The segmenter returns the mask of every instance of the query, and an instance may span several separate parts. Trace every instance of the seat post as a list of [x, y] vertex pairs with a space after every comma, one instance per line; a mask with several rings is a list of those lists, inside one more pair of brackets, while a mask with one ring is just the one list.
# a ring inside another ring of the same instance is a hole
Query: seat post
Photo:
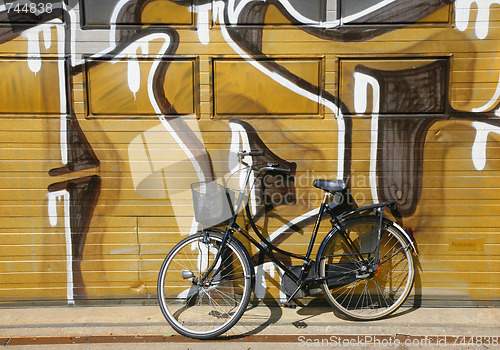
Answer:
[[327, 203], [328, 198], [332, 197], [333, 195], [334, 194], [329, 191], [326, 191], [325, 189], [325, 193], [322, 201], [322, 205], [326, 205]]
[[[323, 198], [321, 206], [320, 206], [316, 222], [313, 231], [309, 244], [309, 246], [306, 255], [306, 259], [305, 263], [308, 261], [312, 252], [313, 247], [316, 239], [317, 234], [319, 230], [320, 222], [326, 208], [326, 205], [328, 198], [332, 196], [332, 193], [328, 191], [325, 191], [325, 194]], [[304, 271], [305, 264], [304, 265], [303, 269]], [[303, 272], [302, 270], [301, 275], [301, 277]]]

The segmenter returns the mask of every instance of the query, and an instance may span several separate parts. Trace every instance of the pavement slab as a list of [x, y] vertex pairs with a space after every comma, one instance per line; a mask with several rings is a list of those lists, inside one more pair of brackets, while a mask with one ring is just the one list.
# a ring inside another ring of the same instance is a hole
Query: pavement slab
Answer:
[[158, 306], [154, 305], [71, 306], [63, 307], [5, 307], [0, 309], [0, 344], [10, 348], [91, 349], [196, 349], [204, 350], [219, 349], [239, 350], [268, 348], [272, 346], [272, 350], [303, 348], [324, 348], [343, 347], [352, 349], [372, 347], [382, 349], [447, 348], [451, 346], [455, 349], [500, 349], [498, 342], [500, 335], [500, 308], [424, 308], [399, 310], [392, 316], [379, 321], [357, 322], [344, 319], [335, 314], [330, 307], [307, 306], [290, 309], [258, 304], [249, 307], [239, 322], [226, 334], [214, 340], [206, 341], [193, 340], [177, 334], [164, 319]]

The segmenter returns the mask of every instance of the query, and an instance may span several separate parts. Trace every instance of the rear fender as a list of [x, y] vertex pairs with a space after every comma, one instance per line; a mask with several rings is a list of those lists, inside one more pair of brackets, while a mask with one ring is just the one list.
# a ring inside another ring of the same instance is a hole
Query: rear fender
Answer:
[[[384, 221], [387, 225], [392, 227], [399, 232], [409, 245], [414, 255], [417, 255], [417, 250], [413, 240], [411, 236], [400, 226], [396, 223], [388, 219], [384, 219]], [[338, 231], [337, 228], [333, 228], [325, 237], [321, 243], [318, 249], [317, 257], [315, 263], [316, 273], [318, 273], [320, 269], [320, 257], [328, 242]], [[358, 220], [361, 217], [356, 217], [351, 219], [345, 220], [342, 224], [346, 224], [350, 222]]]
[[393, 226], [400, 232], [410, 245], [413, 253], [415, 255], [419, 254], [414, 243], [414, 238], [409, 235], [401, 226], [394, 222], [392, 222], [392, 226]]

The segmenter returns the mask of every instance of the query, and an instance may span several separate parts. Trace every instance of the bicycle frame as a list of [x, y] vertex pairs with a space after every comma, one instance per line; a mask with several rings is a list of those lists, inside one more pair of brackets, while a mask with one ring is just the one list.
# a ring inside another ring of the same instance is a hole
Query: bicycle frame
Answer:
[[[374, 216], [378, 211], [380, 216], [376, 249], [375, 256], [376, 257], [375, 264], [379, 265], [379, 258], [380, 244], [383, 222], [383, 217], [384, 207], [389, 206], [395, 206], [395, 202], [391, 201], [367, 206], [355, 209], [339, 216], [335, 216], [333, 211], [328, 205], [328, 199], [334, 195], [326, 191], [322, 203], [319, 209], [307, 251], [305, 256], [298, 255], [281, 249], [269, 242], [265, 238], [257, 227], [251, 215], [248, 205], [246, 207], [246, 211], [247, 217], [252, 228], [256, 235], [265, 242], [265, 246], [258, 242], [245, 231], [238, 226], [238, 231], [277, 265], [291, 279], [299, 286], [297, 288], [287, 301], [287, 304], [301, 288], [305, 287], [309, 284], [337, 278], [346, 275], [352, 274], [352, 272], [347, 272], [344, 274], [338, 273], [332, 276], [306, 278], [310, 264], [314, 262], [311, 258], [314, 246], [322, 219], [325, 212], [330, 213], [332, 227], [338, 231], [347, 245], [354, 250], [360, 260], [366, 262], [365, 258], [357, 248], [346, 233], [341, 222], [348, 217], [363, 212], [374, 210]], [[274, 255], [272, 251], [275, 251], [287, 256], [304, 260], [300, 274], [298, 277]]]
[[[267, 240], [260, 231], [254, 221], [250, 211], [249, 204], [245, 203], [245, 212], [253, 231], [262, 241], [262, 243], [253, 238], [249, 233], [236, 223], [236, 221], [244, 201], [244, 196], [251, 174], [256, 168], [247, 164], [242, 161], [247, 167], [248, 171], [245, 178], [244, 185], [240, 192], [232, 217], [227, 227], [222, 241], [213, 263], [201, 279], [199, 283], [204, 283], [207, 278], [213, 271], [223, 253], [227, 240], [236, 232], [240, 233], [262, 252], [288, 276], [292, 280], [297, 284], [297, 288], [288, 299], [287, 304], [291, 301], [298, 291], [310, 284], [340, 277], [343, 274], [336, 274], [331, 276], [307, 278], [307, 274], [314, 260], [311, 259], [313, 248], [316, 241], [322, 219], [325, 211], [329, 213], [331, 217], [332, 228], [337, 230], [341, 235], [346, 244], [351, 247], [360, 260], [366, 263], [366, 260], [356, 246], [351, 240], [343, 228], [342, 221], [351, 216], [373, 210], [373, 215], [378, 215], [380, 216], [374, 265], [377, 266], [380, 262], [379, 256], [381, 235], [382, 233], [384, 207], [395, 208], [395, 202], [391, 201], [371, 205], [344, 212], [336, 216], [333, 209], [328, 206], [328, 199], [333, 196], [333, 193], [326, 191], [319, 209], [313, 230], [305, 256], [289, 252], [279, 248]], [[274, 251], [289, 257], [297, 258], [304, 261], [302, 265], [301, 271], [298, 277], [292, 272], [293, 271], [274, 255]], [[264, 166], [260, 171], [274, 169], [267, 169]], [[347, 275], [352, 274], [352, 272], [344, 274]]]

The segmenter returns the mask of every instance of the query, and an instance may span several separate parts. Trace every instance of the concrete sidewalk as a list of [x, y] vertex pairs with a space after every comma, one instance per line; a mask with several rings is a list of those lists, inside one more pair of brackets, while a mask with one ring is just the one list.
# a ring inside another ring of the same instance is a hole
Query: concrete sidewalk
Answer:
[[456, 345], [453, 349], [498, 349], [500, 312], [500, 308], [424, 308], [398, 311], [395, 316], [382, 320], [370, 322], [355, 322], [342, 319], [335, 315], [329, 307], [308, 306], [288, 309], [260, 304], [249, 308], [237, 325], [226, 335], [215, 341], [197, 341], [177, 335], [167, 324], [158, 306], [111, 306], [89, 307], [80, 306], [58, 307], [0, 308], [0, 344], [17, 349], [37, 347], [44, 348], [127, 349], [231, 349], [253, 349], [262, 348], [263, 343], [273, 343], [272, 350], [312, 347], [329, 347], [343, 345], [351, 349], [362, 348], [371, 345], [380, 348], [429, 348]]

